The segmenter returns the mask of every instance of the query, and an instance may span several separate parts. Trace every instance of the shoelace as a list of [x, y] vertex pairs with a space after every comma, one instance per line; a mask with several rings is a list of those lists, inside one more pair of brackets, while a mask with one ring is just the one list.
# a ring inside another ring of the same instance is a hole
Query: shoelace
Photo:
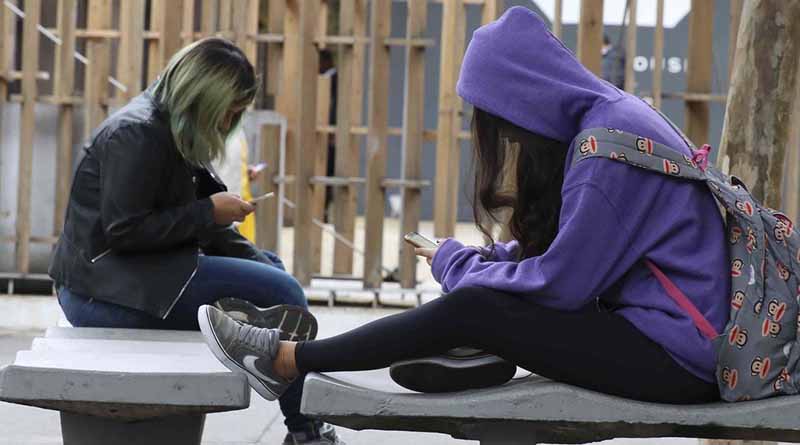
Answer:
[[269, 345], [270, 333], [268, 329], [257, 328], [257, 327], [251, 325], [243, 324], [240, 329], [239, 336], [242, 342], [260, 351], [267, 353], [267, 346]]

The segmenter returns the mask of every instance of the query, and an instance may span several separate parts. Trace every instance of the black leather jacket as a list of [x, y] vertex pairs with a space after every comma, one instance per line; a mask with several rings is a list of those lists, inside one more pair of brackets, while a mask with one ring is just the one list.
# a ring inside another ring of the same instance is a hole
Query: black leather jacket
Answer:
[[55, 248], [49, 271], [57, 286], [64, 286], [77, 294], [144, 311], [158, 317], [166, 317], [197, 271], [199, 253], [244, 258], [271, 264], [268, 258], [232, 227], [214, 225], [213, 206], [208, 196], [227, 189], [211, 169], [194, 167], [183, 159], [175, 146], [166, 113], [148, 92], [144, 92], [103, 122], [94, 132], [74, 177], [63, 232]]

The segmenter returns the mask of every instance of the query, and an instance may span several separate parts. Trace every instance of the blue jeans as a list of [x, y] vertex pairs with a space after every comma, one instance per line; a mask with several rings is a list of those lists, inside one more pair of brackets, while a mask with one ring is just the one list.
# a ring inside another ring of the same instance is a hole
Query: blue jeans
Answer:
[[[254, 261], [235, 258], [200, 255], [197, 272], [166, 319], [160, 319], [141, 311], [75, 294], [65, 287], [58, 289], [58, 300], [69, 322], [76, 327], [94, 327], [148, 329], [198, 330], [197, 312], [200, 305], [211, 304], [220, 298], [231, 297], [247, 300], [260, 307], [268, 307], [280, 304], [290, 304], [307, 308], [307, 302], [301, 286], [285, 269], [283, 263], [274, 253], [265, 251], [266, 256], [275, 264], [270, 266]], [[279, 400], [287, 428], [294, 432], [310, 428], [312, 421], [299, 412], [304, 378], [300, 375]]]

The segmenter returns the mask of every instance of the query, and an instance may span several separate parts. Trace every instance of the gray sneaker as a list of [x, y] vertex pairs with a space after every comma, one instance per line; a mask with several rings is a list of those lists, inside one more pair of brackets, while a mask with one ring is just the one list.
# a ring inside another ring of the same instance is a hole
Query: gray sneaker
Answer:
[[246, 300], [235, 298], [224, 298], [216, 301], [213, 305], [235, 320], [261, 328], [276, 329], [280, 330], [280, 339], [287, 341], [308, 341], [316, 338], [318, 328], [316, 319], [303, 307], [283, 304], [265, 308], [261, 308]]
[[284, 439], [283, 445], [347, 445], [338, 436], [333, 426], [326, 423], [322, 423], [318, 430], [297, 432], [288, 432]]
[[278, 329], [264, 329], [238, 322], [221, 311], [209, 305], [202, 305], [198, 310], [198, 320], [201, 330], [212, 353], [231, 371], [245, 374], [251, 387], [263, 397], [268, 400], [275, 400], [283, 394], [291, 382], [284, 379], [277, 375], [273, 368], [273, 361], [277, 355], [280, 340]]

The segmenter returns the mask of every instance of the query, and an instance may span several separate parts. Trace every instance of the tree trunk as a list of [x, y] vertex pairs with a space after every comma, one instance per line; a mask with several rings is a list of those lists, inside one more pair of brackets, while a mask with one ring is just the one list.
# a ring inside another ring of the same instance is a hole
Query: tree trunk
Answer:
[[745, 0], [742, 13], [740, 29], [737, 41], [733, 76], [729, 93], [720, 152], [720, 156], [729, 156], [732, 174], [742, 179], [748, 186], [755, 197], [770, 207], [779, 208], [783, 205], [782, 193], [784, 174], [784, 164], [788, 158], [793, 112], [798, 96], [798, 67], [800, 63], [800, 2], [777, 0]]

